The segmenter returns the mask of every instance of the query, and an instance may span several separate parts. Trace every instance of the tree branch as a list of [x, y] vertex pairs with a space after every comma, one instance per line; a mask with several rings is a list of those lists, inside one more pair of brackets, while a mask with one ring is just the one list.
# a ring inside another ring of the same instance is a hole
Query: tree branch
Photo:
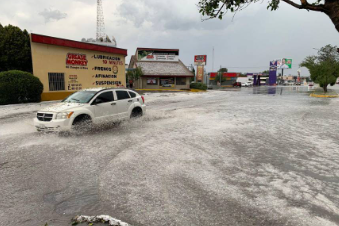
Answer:
[[311, 10], [314, 11], [325, 12], [327, 11], [324, 5], [322, 4], [316, 5], [310, 4], [306, 1], [308, 0], [300, 0], [301, 4], [301, 5], [298, 4], [290, 0], [281, 0], [283, 1], [290, 5], [291, 5], [296, 8], [301, 9]]

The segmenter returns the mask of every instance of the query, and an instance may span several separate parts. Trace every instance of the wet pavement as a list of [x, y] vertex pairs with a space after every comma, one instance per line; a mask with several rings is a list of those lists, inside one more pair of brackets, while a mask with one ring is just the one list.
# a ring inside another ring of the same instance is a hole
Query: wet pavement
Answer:
[[76, 215], [89, 215], [106, 214], [134, 225], [339, 225], [339, 155], [338, 112], [339, 99], [321, 99], [309, 97], [308, 87], [236, 88], [237, 92], [211, 91], [204, 93], [145, 93], [148, 114], [140, 119], [104, 126], [87, 133], [66, 135], [36, 133], [31, 121], [37, 110], [53, 103], [0, 106], [0, 225], [14, 225], [43, 226], [46, 222], [50, 226], [70, 225], [70, 219]]

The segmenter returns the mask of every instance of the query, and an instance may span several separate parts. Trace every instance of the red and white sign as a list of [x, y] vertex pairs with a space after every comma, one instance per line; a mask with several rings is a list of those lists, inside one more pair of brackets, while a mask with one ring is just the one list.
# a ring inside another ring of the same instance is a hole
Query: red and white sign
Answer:
[[195, 65], [199, 65], [203, 66], [206, 65], [207, 61], [207, 55], [195, 55], [194, 58], [194, 63]]
[[87, 62], [86, 54], [70, 53], [68, 53], [67, 56], [66, 61], [66, 65], [83, 66], [87, 66], [88, 60]]

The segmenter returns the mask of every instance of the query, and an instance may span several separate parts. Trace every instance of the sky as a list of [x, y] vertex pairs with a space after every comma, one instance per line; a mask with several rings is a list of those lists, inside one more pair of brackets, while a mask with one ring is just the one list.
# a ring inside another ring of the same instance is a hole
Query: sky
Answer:
[[[223, 20], [215, 19], [202, 21], [203, 17], [199, 13], [197, 6], [198, 0], [173, 0], [169, 1], [161, 0], [102, 0], [105, 22], [105, 31], [107, 35], [115, 37], [119, 48], [128, 49], [128, 56], [125, 63], [129, 63], [130, 56], [134, 54], [137, 47], [160, 48], [174, 48], [180, 50], [180, 59], [187, 65], [194, 64], [194, 55], [207, 55], [207, 72], [216, 71], [221, 67], [226, 67], [232, 72], [261, 72], [268, 69], [270, 60], [281, 58], [293, 58], [293, 68], [289, 70], [284, 70], [284, 74], [296, 74], [300, 64], [306, 56], [317, 54], [317, 49], [328, 44], [339, 46], [339, 34], [328, 17], [322, 13], [296, 9], [282, 1], [278, 10], [273, 12], [266, 9], [267, 1], [255, 3], [235, 15], [229, 13]], [[14, 1], [0, 0], [0, 23], [4, 26], [10, 24], [17, 26], [29, 32], [80, 41], [83, 38], [96, 38], [96, 0], [18, 0]], [[301, 76], [308, 76], [310, 72], [305, 68], [301, 68]]]

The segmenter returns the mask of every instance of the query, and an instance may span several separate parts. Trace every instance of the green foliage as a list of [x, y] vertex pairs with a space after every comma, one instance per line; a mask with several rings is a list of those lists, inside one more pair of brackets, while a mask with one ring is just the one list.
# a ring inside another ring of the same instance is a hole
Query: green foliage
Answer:
[[327, 92], [327, 86], [329, 85], [333, 86], [339, 76], [339, 54], [336, 46], [327, 45], [321, 48], [318, 52], [318, 56], [309, 56], [304, 59], [300, 66], [308, 68], [311, 74], [311, 78], [314, 82], [319, 84], [324, 90], [324, 92]]
[[143, 76], [142, 68], [140, 67], [138, 67], [133, 70], [128, 71], [126, 75], [127, 75], [128, 80], [136, 81], [137, 80], [142, 76]]
[[191, 83], [190, 86], [191, 90], [192, 89], [207, 90], [207, 85], [202, 83]]
[[15, 70], [11, 71], [0, 72], [0, 105], [7, 104], [11, 104], [27, 102], [40, 102], [41, 94], [43, 90], [43, 85], [38, 78], [34, 76], [30, 73], [21, 71]]
[[30, 40], [28, 32], [25, 30], [22, 31], [21, 29], [15, 26], [10, 25], [3, 27], [0, 23], [0, 71], [16, 70], [20, 70], [30, 72], [32, 72], [32, 62], [31, 55]]
[[223, 73], [229, 72], [228, 71], [228, 69], [226, 68], [221, 68], [217, 71]]
[[[198, 4], [199, 10], [200, 13], [204, 16], [208, 16], [211, 18], [215, 18], [222, 19], [225, 14], [229, 11], [233, 13], [239, 11], [243, 9], [251, 3], [254, 3], [260, 1], [258, 0], [200, 0]], [[279, 4], [279, 0], [273, 0], [269, 3], [269, 7], [273, 10], [277, 9]]]
[[[235, 13], [240, 11], [244, 9], [249, 5], [252, 3], [254, 3], [258, 2], [262, 3], [262, 1], [258, 0], [200, 0], [198, 4], [199, 12], [200, 13], [204, 16], [208, 16], [210, 18], [214, 18], [223, 19], [224, 15], [228, 12]], [[322, 0], [315, 0], [317, 1], [309, 5], [308, 3], [303, 5], [302, 8], [309, 10], [321, 11], [319, 7], [315, 9], [316, 6], [320, 6], [322, 2]], [[268, 3], [267, 9], [269, 9], [272, 11], [277, 10], [281, 1], [282, 0], [270, 0]], [[292, 1], [290, 2], [285, 2], [295, 7], [300, 7], [302, 6], [297, 4]]]
[[195, 79], [196, 74], [195, 69], [192, 65], [192, 72], [194, 76], [195, 77], [191, 77], [190, 80], [190, 82], [193, 82]]

